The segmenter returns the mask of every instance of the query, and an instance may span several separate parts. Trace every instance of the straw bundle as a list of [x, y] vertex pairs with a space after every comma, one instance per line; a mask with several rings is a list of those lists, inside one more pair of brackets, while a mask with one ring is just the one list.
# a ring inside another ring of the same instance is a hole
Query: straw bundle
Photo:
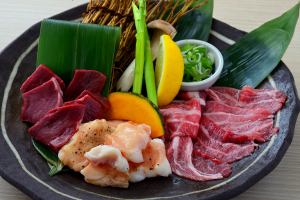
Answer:
[[[103, 25], [116, 26], [121, 26], [122, 33], [120, 45], [116, 55], [115, 64], [113, 77], [115, 82], [130, 63], [134, 59], [135, 37], [136, 32], [132, 12], [132, 0], [90, 0], [85, 13], [83, 13], [83, 23], [90, 23]], [[168, 0], [160, 0], [156, 1], [147, 1], [147, 22], [157, 19], [163, 19], [167, 21], [173, 25], [175, 25], [178, 20], [187, 13], [204, 5], [209, 1], [207, 0]]]

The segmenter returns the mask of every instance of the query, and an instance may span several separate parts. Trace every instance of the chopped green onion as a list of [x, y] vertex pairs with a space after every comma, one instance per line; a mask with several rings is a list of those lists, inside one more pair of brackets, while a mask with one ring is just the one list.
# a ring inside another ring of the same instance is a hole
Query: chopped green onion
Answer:
[[186, 82], [199, 81], [206, 79], [211, 75], [213, 71], [214, 59], [210, 53], [209, 53], [207, 48], [203, 46], [198, 46], [190, 44], [187, 44], [183, 46], [182, 45], [181, 49], [184, 60], [185, 66], [184, 75], [184, 79], [182, 79]]

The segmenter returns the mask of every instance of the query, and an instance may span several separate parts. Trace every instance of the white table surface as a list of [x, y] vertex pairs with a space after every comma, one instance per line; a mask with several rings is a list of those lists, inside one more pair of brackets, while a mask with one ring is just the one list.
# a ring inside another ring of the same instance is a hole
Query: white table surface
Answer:
[[[34, 23], [68, 9], [86, 2], [88, 0], [0, 0], [0, 51]], [[234, 199], [239, 200], [296, 200], [300, 199], [300, 125], [298, 120], [295, 130], [295, 136], [292, 144], [279, 166], [271, 173], [247, 191]], [[296, 4], [299, 0], [290, 0], [286, 1], [280, 0], [215, 0], [215, 5], [214, 16], [219, 19], [243, 30], [250, 31], [264, 22], [279, 15], [289, 8]], [[300, 89], [300, 23], [299, 21], [295, 34], [290, 46], [283, 59], [294, 75], [297, 87]], [[26, 200], [30, 198], [8, 183], [0, 177], [0, 200]]]

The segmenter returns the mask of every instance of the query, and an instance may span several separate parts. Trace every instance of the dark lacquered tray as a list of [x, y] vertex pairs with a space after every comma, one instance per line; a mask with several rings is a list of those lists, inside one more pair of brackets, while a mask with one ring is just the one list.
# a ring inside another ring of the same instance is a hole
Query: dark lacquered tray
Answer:
[[[0, 55], [0, 100], [1, 110], [0, 149], [0, 174], [5, 179], [34, 199], [56, 200], [61, 199], [176, 199], [199, 199], [204, 200], [215, 199], [228, 199], [244, 191], [273, 170], [283, 157], [292, 140], [295, 125], [299, 110], [299, 102], [292, 74], [282, 61], [274, 72], [270, 75], [260, 87], [275, 88], [282, 90], [287, 94], [288, 100], [281, 112], [276, 117], [275, 123], [280, 129], [279, 134], [272, 137], [270, 141], [259, 146], [253, 155], [234, 164], [233, 173], [229, 178], [217, 181], [201, 182], [196, 182], [181, 178], [174, 175], [168, 178], [158, 178], [148, 179], [142, 182], [130, 185], [129, 189], [107, 188], [101, 188], [85, 183], [80, 174], [69, 172], [52, 177], [48, 176], [48, 165], [39, 155], [32, 146], [30, 138], [27, 132], [27, 126], [20, 121], [21, 98], [19, 90], [21, 83], [34, 71], [36, 59], [40, 22], [29, 29], [8, 46]], [[210, 42], [222, 50], [241, 37], [245, 33], [217, 20], [214, 20], [210, 38]], [[57, 19], [77, 20], [87, 5], [83, 5], [53, 17]]]

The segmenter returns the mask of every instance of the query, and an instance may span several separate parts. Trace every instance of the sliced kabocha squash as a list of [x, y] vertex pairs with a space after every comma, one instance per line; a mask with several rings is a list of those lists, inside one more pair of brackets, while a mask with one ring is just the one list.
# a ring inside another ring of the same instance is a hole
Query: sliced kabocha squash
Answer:
[[160, 137], [164, 135], [164, 129], [162, 117], [159, 111], [159, 109], [146, 98], [140, 95], [135, 94], [131, 93], [121, 92], [115, 92], [108, 95], [108, 100], [111, 106], [110, 115], [109, 113], [109, 118], [113, 120], [124, 120], [131, 121], [137, 123], [143, 123], [149, 125], [151, 128], [151, 137], [153, 138]]

